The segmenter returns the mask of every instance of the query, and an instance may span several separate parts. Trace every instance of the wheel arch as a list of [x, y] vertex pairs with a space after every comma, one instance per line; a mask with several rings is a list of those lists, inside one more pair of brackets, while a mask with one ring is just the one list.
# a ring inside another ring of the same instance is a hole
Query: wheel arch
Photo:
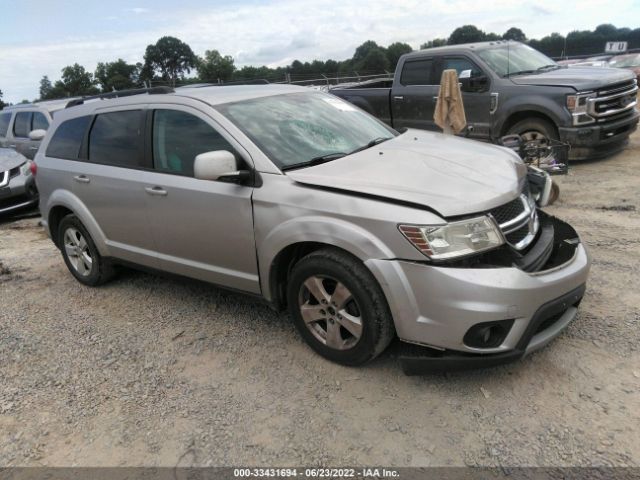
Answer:
[[525, 110], [514, 112], [508, 117], [505, 120], [500, 130], [500, 137], [506, 135], [509, 129], [521, 121], [532, 118], [543, 120], [549, 122], [555, 129], [558, 135], [558, 122], [547, 112], [528, 109], [530, 110]]

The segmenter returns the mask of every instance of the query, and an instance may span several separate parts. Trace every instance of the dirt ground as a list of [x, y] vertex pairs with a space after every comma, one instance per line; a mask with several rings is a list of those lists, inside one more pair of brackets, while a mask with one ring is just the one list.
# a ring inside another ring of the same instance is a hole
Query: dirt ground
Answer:
[[573, 165], [569, 176], [560, 179], [561, 199], [549, 211], [571, 222], [581, 235], [594, 261], [590, 281], [579, 315], [563, 335], [545, 349], [512, 365], [478, 372], [407, 377], [401, 371], [392, 350], [364, 369], [343, 368], [325, 361], [305, 346], [286, 316], [279, 315], [255, 299], [186, 280], [170, 279], [128, 270], [106, 286], [95, 289], [81, 286], [67, 271], [61, 257], [34, 217], [0, 224], [0, 467], [24, 465], [71, 466], [301, 465], [482, 466], [640, 466], [640, 175], [640, 133], [635, 134], [629, 149], [609, 159]]

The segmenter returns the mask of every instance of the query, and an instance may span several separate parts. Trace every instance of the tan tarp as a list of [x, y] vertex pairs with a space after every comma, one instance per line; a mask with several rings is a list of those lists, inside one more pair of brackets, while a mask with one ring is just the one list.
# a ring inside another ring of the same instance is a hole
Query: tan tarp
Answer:
[[452, 69], [443, 70], [440, 87], [434, 114], [434, 121], [445, 133], [452, 134], [459, 134], [466, 126], [466, 119], [461, 92], [456, 71]]

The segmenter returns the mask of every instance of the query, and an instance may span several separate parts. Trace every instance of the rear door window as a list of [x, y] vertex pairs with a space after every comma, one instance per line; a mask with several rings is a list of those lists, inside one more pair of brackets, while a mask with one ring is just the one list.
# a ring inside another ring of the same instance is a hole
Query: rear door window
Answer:
[[432, 79], [433, 59], [429, 58], [430, 59], [424, 59], [408, 61], [404, 64], [400, 80], [401, 84], [406, 86], [411, 85], [434, 85]]
[[13, 132], [15, 137], [27, 138], [31, 130], [31, 126], [32, 112], [18, 112], [14, 121], [14, 127]]
[[89, 162], [132, 168], [143, 168], [143, 152], [144, 148], [143, 135], [143, 115], [141, 110], [122, 111], [105, 113], [97, 115], [89, 136]]
[[46, 117], [45, 115], [40, 112], [34, 112], [33, 116], [32, 125], [32, 130], [39, 130], [37, 129], [47, 130], [49, 126], [49, 122]]
[[5, 112], [7, 113], [0, 113], [0, 137], [6, 137], [7, 132], [11, 117], [12, 114], [9, 112]]
[[85, 116], [68, 120], [62, 123], [55, 131], [46, 151], [46, 156], [56, 158], [72, 160], [77, 160], [78, 158], [81, 146], [88, 127], [92, 118], [91, 116]]
[[153, 159], [154, 169], [163, 172], [178, 174], [192, 177], [194, 173], [194, 161], [196, 156], [205, 152], [220, 150], [226, 150], [234, 153], [233, 147], [211, 126], [203, 120], [191, 114], [182, 111], [159, 109], [154, 112], [153, 121]]

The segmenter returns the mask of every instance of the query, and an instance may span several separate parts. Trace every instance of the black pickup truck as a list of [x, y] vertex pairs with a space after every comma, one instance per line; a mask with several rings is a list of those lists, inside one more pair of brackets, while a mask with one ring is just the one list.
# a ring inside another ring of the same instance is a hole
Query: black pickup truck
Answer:
[[348, 101], [379, 118], [394, 128], [404, 127], [437, 130], [433, 118], [442, 70], [455, 69], [458, 73], [468, 125], [466, 136], [495, 142], [505, 135], [518, 134], [527, 142], [534, 141], [542, 146], [556, 139], [571, 144], [570, 159], [594, 158], [610, 154], [624, 147], [630, 134], [636, 129], [640, 115], [636, 107], [638, 87], [633, 73], [623, 69], [583, 67], [571, 69], [558, 65], [550, 58], [522, 43], [510, 41], [499, 41], [441, 47], [413, 52], [400, 57], [393, 80], [376, 80], [330, 89], [331, 93]]

